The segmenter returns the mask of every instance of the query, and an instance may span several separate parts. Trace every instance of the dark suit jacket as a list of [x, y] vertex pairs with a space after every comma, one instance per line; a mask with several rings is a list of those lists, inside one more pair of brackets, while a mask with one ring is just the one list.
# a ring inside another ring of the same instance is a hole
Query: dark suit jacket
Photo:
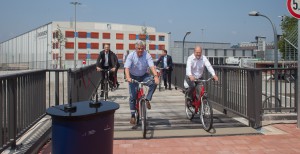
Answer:
[[[108, 64], [109, 68], [117, 68], [118, 64], [117, 56], [111, 51], [109, 51], [108, 54]], [[101, 51], [97, 59], [96, 64], [97, 67], [103, 68], [105, 63], [105, 53], [104, 51], [105, 50]]]
[[[173, 67], [172, 57], [168, 55], [167, 56], [167, 67], [169, 67], [169, 70], [173, 70], [172, 66]], [[156, 63], [156, 66], [158, 66], [161, 61], [161, 67], [164, 68], [164, 62], [163, 61], [164, 57], [162, 56], [160, 56], [160, 57]]]

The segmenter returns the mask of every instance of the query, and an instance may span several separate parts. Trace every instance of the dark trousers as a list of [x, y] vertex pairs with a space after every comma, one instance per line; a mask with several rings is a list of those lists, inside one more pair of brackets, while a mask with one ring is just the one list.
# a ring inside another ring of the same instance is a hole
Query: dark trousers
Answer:
[[168, 85], [170, 89], [171, 87], [171, 80], [172, 70], [164, 69], [163, 68], [163, 72], [162, 76], [163, 74], [164, 85], [167, 89]]
[[[110, 82], [109, 81], [109, 85], [112, 89], [114, 81], [115, 79], [114, 80], [115, 76], [115, 73], [113, 72], [109, 72], [108, 78]], [[101, 74], [101, 90], [105, 89], [104, 88], [104, 79], [107, 72], [102, 71]], [[105, 66], [101, 69], [111, 69], [109, 67], [105, 67]]]

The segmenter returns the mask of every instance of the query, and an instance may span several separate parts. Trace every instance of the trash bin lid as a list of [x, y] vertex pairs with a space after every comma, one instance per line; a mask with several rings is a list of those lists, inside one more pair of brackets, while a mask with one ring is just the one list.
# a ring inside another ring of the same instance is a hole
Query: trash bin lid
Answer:
[[90, 103], [92, 101], [84, 101], [80, 102], [72, 103], [72, 106], [76, 106], [76, 110], [71, 112], [67, 111], [64, 109], [66, 104], [65, 105], [53, 106], [47, 109], [46, 112], [48, 114], [52, 116], [61, 117], [77, 117], [88, 116], [98, 114], [105, 114], [109, 112], [113, 112], [118, 109], [119, 109], [119, 104], [115, 103], [116, 102], [105, 101], [101, 101], [100, 105], [98, 106], [91, 106]]

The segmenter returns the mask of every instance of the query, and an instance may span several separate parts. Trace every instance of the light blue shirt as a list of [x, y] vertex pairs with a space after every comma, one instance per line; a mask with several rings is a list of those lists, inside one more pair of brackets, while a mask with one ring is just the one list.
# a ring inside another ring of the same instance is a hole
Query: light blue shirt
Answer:
[[140, 57], [138, 57], [136, 51], [132, 52], [128, 55], [124, 66], [125, 68], [129, 68], [130, 74], [134, 75], [135, 76], [141, 76], [145, 74], [147, 72], [148, 68], [154, 66], [154, 64], [151, 56], [148, 52], [144, 51], [143, 55]]
[[168, 67], [167, 62], [167, 56], [168, 55], [164, 56], [163, 63], [164, 61], [164, 68], [167, 68]]

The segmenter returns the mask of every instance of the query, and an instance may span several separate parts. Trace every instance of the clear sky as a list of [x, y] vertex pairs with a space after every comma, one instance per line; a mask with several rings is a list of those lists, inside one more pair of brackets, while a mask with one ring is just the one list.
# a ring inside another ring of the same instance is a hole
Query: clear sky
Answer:
[[[286, 6], [286, 0], [147, 0], [77, 0], [83, 4], [77, 7], [77, 21], [119, 23], [124, 24], [143, 25], [155, 27], [158, 32], [171, 32], [171, 41], [181, 41], [187, 31], [193, 32], [185, 39], [187, 41], [223, 42], [235, 44], [242, 42], [247, 42], [254, 41], [256, 36], [263, 36], [267, 37], [267, 42], [273, 42], [273, 31], [271, 25], [267, 19], [262, 17], [252, 17], [247, 15], [250, 11], [255, 10], [267, 16], [273, 21], [277, 28], [278, 33], [281, 34], [281, 30], [280, 25], [282, 19], [277, 16], [286, 15], [290, 15]], [[74, 6], [69, 3], [73, 0], [1, 0], [0, 9], [0, 42], [2, 42], [16, 36], [36, 28], [52, 21], [69, 21], [74, 19]]]

